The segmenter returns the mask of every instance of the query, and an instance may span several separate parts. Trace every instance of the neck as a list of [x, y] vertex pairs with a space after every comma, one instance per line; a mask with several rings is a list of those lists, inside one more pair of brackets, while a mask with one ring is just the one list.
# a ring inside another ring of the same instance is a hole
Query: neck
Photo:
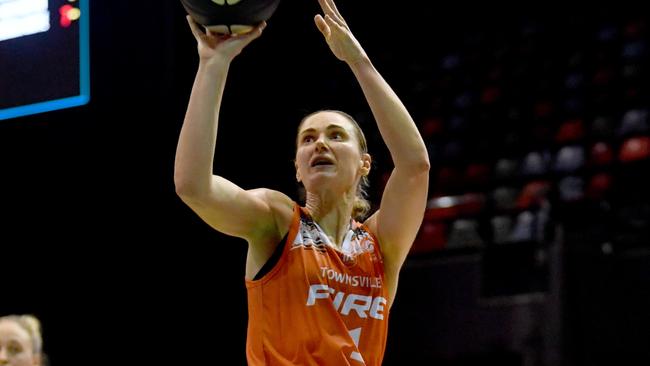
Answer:
[[354, 194], [347, 193], [343, 195], [330, 195], [326, 194], [318, 195], [307, 192], [306, 207], [312, 217], [334, 244], [340, 247], [349, 227], [355, 196]]

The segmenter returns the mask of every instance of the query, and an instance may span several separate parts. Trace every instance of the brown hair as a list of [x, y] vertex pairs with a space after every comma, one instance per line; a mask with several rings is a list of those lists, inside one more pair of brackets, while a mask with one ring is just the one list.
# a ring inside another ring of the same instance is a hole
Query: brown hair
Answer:
[[[371, 209], [371, 205], [367, 199], [367, 190], [369, 187], [369, 180], [367, 176], [362, 176], [357, 187], [355, 199], [353, 205], [352, 215], [355, 220], [360, 221], [364, 219]], [[324, 109], [316, 111], [309, 114], [304, 117], [303, 118], [298, 126], [298, 133], [304, 122], [310, 117], [321, 112], [332, 112], [341, 115], [350, 121], [355, 128], [356, 136], [359, 142], [359, 148], [362, 154], [368, 153], [367, 141], [363, 132], [356, 120], [349, 114], [341, 111]]]

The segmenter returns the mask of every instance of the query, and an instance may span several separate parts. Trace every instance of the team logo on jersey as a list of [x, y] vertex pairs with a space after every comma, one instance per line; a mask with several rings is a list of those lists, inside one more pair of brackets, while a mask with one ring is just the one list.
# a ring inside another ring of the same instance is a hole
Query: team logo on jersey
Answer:
[[313, 249], [322, 253], [326, 252], [327, 240], [322, 232], [312, 220], [301, 218], [299, 229], [291, 249], [299, 247], [303, 247], [307, 249]]
[[[377, 251], [375, 249], [375, 244], [372, 236], [360, 226], [349, 231], [345, 238], [339, 251], [341, 260], [348, 266], [354, 265], [358, 256], [365, 253], [369, 253], [373, 262], [380, 261]], [[315, 250], [321, 253], [325, 253], [328, 245], [334, 247], [330, 240], [322, 230], [311, 218], [305, 217], [301, 217], [298, 233], [293, 241], [291, 249], [302, 248]]]

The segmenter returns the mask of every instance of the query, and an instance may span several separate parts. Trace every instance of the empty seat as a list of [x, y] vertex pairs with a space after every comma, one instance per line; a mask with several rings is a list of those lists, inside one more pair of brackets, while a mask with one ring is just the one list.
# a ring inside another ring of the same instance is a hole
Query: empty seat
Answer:
[[618, 132], [618, 136], [627, 136], [633, 134], [637, 134], [646, 132], [650, 129], [648, 123], [648, 111], [643, 109], [633, 109], [627, 111], [623, 116]]
[[534, 114], [537, 119], [543, 119], [550, 116], [554, 111], [555, 108], [553, 103], [549, 101], [543, 100], [544, 101], [539, 101], [535, 103], [534, 108]]
[[629, 64], [627, 64], [623, 66], [622, 73], [623, 77], [628, 81], [633, 81], [638, 80], [638, 79], [641, 75], [642, 71], [642, 67], [637, 64], [633, 63]]
[[597, 36], [598, 41], [605, 43], [611, 42], [617, 39], [619, 35], [619, 31], [618, 30], [615, 26], [611, 25], [602, 25], [598, 31]]
[[612, 148], [610, 144], [601, 141], [594, 144], [590, 151], [590, 155], [589, 164], [593, 166], [603, 166], [608, 165], [612, 163], [614, 159], [614, 153]]
[[595, 86], [602, 87], [606, 87], [611, 85], [614, 78], [614, 73], [612, 69], [605, 67], [600, 67], [595, 73], [593, 77], [592, 81]]
[[518, 190], [512, 187], [501, 186], [495, 189], [492, 193], [492, 198], [495, 209], [502, 211], [506, 211], [515, 210], [516, 206], [518, 194]]
[[445, 143], [443, 149], [442, 154], [442, 158], [448, 161], [458, 160], [462, 156], [463, 148], [461, 142], [456, 140], [452, 140]]
[[559, 195], [561, 200], [565, 202], [574, 202], [582, 200], [584, 196], [584, 181], [581, 177], [573, 176], [569, 176], [561, 179], [558, 185]]
[[582, 98], [578, 97], [572, 97], [565, 100], [564, 105], [565, 111], [571, 116], [575, 116], [582, 115], [584, 114], [584, 110], [585, 104]]
[[474, 98], [471, 92], [469, 91], [465, 91], [456, 97], [454, 101], [454, 107], [461, 111], [469, 109], [473, 106], [474, 102]]
[[447, 123], [447, 128], [449, 132], [457, 134], [460, 134], [468, 130], [469, 126], [467, 121], [464, 117], [457, 115], [455, 115], [450, 117]]
[[580, 89], [583, 86], [584, 82], [584, 76], [582, 73], [578, 72], [570, 72], [565, 79], [565, 86], [567, 89], [574, 90]]
[[477, 220], [461, 219], [453, 221], [452, 226], [449, 234], [447, 246], [449, 248], [453, 248], [474, 247], [483, 245], [484, 242], [479, 234], [479, 224]]
[[646, 49], [646, 44], [644, 40], [635, 40], [633, 41], [628, 41], [623, 45], [622, 56], [625, 59], [637, 59], [641, 57], [645, 53]]
[[585, 196], [590, 199], [595, 200], [600, 200], [605, 199], [607, 195], [611, 190], [613, 182], [613, 178], [610, 174], [606, 173], [598, 173], [590, 178], [586, 189]]
[[461, 183], [462, 179], [461, 173], [458, 168], [449, 166], [444, 166], [439, 169], [437, 175], [435, 182], [434, 182], [440, 192], [446, 192], [456, 187]]
[[555, 141], [561, 144], [565, 144], [582, 140], [584, 136], [584, 123], [582, 119], [573, 119], [565, 122], [560, 125], [557, 132], [555, 137]]
[[447, 224], [442, 221], [429, 220], [425, 219], [423, 222], [411, 248], [409, 254], [418, 254], [429, 253], [433, 251], [442, 249], [446, 246], [447, 238]]
[[599, 138], [608, 140], [613, 138], [613, 123], [612, 118], [605, 116], [597, 116], [593, 121], [590, 127], [590, 132], [593, 137]]
[[625, 140], [621, 146], [619, 153], [619, 160], [623, 162], [630, 162], [634, 161], [643, 160], [650, 158], [650, 136], [640, 136], [638, 137], [632, 137]]
[[482, 185], [486, 184], [489, 180], [490, 176], [490, 169], [489, 165], [485, 164], [477, 163], [471, 163], [466, 167], [465, 172], [465, 181], [468, 183], [478, 185]]
[[513, 224], [511, 217], [506, 215], [499, 215], [491, 218], [492, 234], [492, 242], [496, 244], [501, 244], [509, 242]]
[[494, 103], [500, 98], [501, 94], [501, 89], [493, 86], [494, 87], [486, 87], [481, 94], [481, 103], [485, 105], [493, 104]]
[[551, 159], [550, 157], [550, 153], [546, 152], [532, 151], [526, 155], [522, 164], [522, 174], [527, 175], [542, 175], [547, 173], [549, 164]]
[[460, 199], [459, 210], [461, 215], [468, 216], [475, 216], [481, 214], [485, 207], [485, 195], [482, 193], [465, 193], [459, 197]]
[[441, 67], [444, 70], [453, 70], [457, 68], [460, 64], [460, 57], [458, 54], [452, 53], [447, 55], [442, 58]]
[[494, 171], [495, 178], [500, 179], [507, 179], [515, 177], [518, 169], [519, 169], [518, 163], [516, 159], [504, 158], [500, 158], [497, 162], [495, 166]]
[[531, 241], [535, 239], [536, 228], [535, 225], [535, 217], [532, 212], [527, 210], [520, 213], [517, 216], [515, 224], [511, 234], [508, 241], [515, 242], [522, 242]]
[[568, 173], [576, 171], [584, 165], [584, 149], [580, 146], [565, 146], [560, 149], [557, 154], [555, 159], [554, 170], [558, 172], [564, 173]]
[[441, 119], [432, 117], [427, 119], [422, 122], [422, 126], [421, 128], [422, 134], [425, 139], [438, 135], [442, 133], [444, 128], [443, 123]]
[[457, 217], [460, 213], [460, 201], [459, 197], [453, 196], [441, 196], [429, 199], [427, 203], [427, 207], [425, 213], [425, 218], [431, 220], [438, 220], [453, 219]]
[[548, 181], [541, 181], [532, 181], [526, 184], [519, 194], [516, 205], [520, 209], [528, 209], [534, 206], [538, 206], [547, 199], [551, 186]]

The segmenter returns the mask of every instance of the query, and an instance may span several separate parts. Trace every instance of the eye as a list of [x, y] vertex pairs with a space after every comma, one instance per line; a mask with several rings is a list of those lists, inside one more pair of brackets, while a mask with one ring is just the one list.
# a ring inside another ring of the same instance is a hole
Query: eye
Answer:
[[22, 352], [22, 347], [19, 346], [21, 345], [14, 344], [10, 344], [7, 348], [7, 349], [10, 354], [14, 355], [18, 354]]
[[313, 136], [309, 135], [304, 135], [302, 139], [302, 143], [310, 143], [314, 141], [314, 140]]
[[343, 140], [344, 136], [345, 135], [341, 132], [339, 131], [335, 131], [330, 134], [330, 138], [334, 140]]

